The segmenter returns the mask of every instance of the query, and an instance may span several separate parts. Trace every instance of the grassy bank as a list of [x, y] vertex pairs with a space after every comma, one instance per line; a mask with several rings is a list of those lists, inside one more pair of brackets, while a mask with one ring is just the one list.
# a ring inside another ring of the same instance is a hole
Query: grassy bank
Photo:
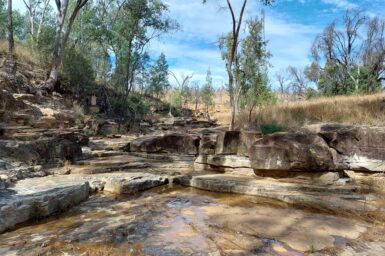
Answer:
[[[327, 122], [373, 125], [380, 126], [385, 126], [385, 93], [362, 96], [341, 96], [326, 98], [321, 98], [307, 101], [293, 102], [268, 106], [256, 110], [254, 116], [254, 120], [257, 124], [264, 125], [276, 125], [287, 129], [299, 127], [308, 124]], [[246, 113], [240, 117], [239, 121], [246, 120]]]
[[[31, 50], [26, 46], [23, 45], [16, 42], [15, 43], [15, 54], [18, 61], [25, 63], [36, 63], [36, 59], [34, 55]], [[8, 42], [4, 40], [0, 40], [0, 54], [4, 55], [8, 54]]]

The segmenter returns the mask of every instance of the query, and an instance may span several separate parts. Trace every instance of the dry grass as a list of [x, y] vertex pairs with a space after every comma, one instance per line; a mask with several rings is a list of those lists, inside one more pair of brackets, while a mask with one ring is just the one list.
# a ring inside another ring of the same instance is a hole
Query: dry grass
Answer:
[[[328, 122], [359, 124], [385, 126], [385, 93], [362, 96], [341, 96], [326, 98], [322, 98], [306, 101], [300, 101], [270, 106], [266, 106], [255, 111], [254, 118], [256, 123], [261, 124], [274, 124], [288, 129], [298, 127], [309, 124]], [[246, 114], [239, 120], [244, 120]]]
[[[23, 45], [18, 43], [15, 43], [15, 54], [18, 61], [24, 63], [28, 63], [32, 64], [36, 63], [36, 59], [31, 49], [26, 46]], [[0, 54], [7, 54], [8, 52], [8, 45], [7, 41], [1, 40], [0, 41]]]

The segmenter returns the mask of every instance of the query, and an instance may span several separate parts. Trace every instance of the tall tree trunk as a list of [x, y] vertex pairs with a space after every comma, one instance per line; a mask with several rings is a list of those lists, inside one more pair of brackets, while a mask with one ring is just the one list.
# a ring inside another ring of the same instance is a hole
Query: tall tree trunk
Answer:
[[250, 107], [248, 117], [248, 123], [250, 126], [251, 122], [252, 116], [253, 111], [256, 106], [256, 104], [254, 104]]
[[74, 22], [78, 13], [82, 7], [86, 4], [88, 0], [78, 0], [70, 17], [67, 25], [63, 39], [62, 38], [62, 33], [64, 25], [65, 18], [68, 10], [69, 0], [64, 0], [62, 3], [60, 0], [56, 0], [57, 10], [58, 11], [57, 18], [56, 31], [54, 43], [53, 48], [53, 56], [52, 65], [49, 78], [47, 81], [47, 85], [49, 90], [53, 90], [58, 78], [58, 70], [62, 62], [64, 55], [65, 51]]
[[8, 45], [9, 47], [8, 52], [9, 56], [13, 61], [14, 49], [14, 43], [13, 28], [12, 5], [12, 0], [8, 0]]
[[36, 34], [36, 43], [39, 43], [39, 40], [42, 28], [44, 24], [46, 18], [46, 14], [49, 6], [50, 0], [45, 0], [44, 5], [44, 6], [41, 18], [39, 22], [38, 28]]
[[231, 114], [229, 130], [234, 130], [235, 122], [235, 109], [234, 94], [233, 87], [234, 79], [230, 64], [229, 66], [228, 64], [228, 71], [229, 89], [230, 104], [231, 110]]
[[232, 18], [232, 45], [229, 54], [228, 58], [227, 69], [229, 85], [229, 91], [231, 110], [231, 116], [229, 130], [234, 130], [235, 126], [235, 119], [237, 112], [237, 108], [236, 104], [238, 104], [237, 96], [235, 95], [234, 88], [234, 81], [233, 66], [237, 51], [239, 34], [243, 19], [244, 12], [247, 4], [248, 0], [243, 0], [242, 6], [238, 20], [236, 20], [235, 14], [230, 0], [227, 0], [227, 4]]
[[52, 64], [50, 72], [49, 78], [47, 82], [48, 89], [53, 90], [58, 78], [58, 69], [60, 65], [61, 62], [60, 57], [60, 50], [62, 46], [61, 43], [62, 32], [64, 24], [64, 20], [67, 12], [68, 6], [68, 0], [65, 0], [62, 4], [62, 6], [58, 5], [57, 6], [57, 11], [58, 11], [56, 19], [56, 30], [54, 42], [53, 47], [53, 55]]

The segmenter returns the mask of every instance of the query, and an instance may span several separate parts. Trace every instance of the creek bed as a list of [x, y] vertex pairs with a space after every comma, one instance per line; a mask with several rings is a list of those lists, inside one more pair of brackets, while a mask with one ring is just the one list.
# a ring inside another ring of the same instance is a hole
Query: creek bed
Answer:
[[365, 223], [352, 219], [295, 209], [286, 204], [262, 198], [235, 194], [217, 193], [177, 186], [163, 186], [131, 196], [117, 196], [109, 194], [99, 194], [91, 196], [89, 200], [75, 207], [67, 213], [59, 214], [43, 220], [30, 222], [19, 226], [11, 231], [0, 235], [0, 255], [200, 255], [304, 255], [305, 253], [337, 246], [345, 246], [349, 241], [357, 238], [368, 227]]

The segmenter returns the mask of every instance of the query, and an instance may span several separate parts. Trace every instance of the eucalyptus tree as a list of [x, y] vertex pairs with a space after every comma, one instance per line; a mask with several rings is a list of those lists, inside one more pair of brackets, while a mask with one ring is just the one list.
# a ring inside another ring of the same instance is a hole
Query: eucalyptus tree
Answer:
[[278, 89], [279, 93], [284, 94], [284, 93], [288, 93], [290, 88], [289, 81], [289, 75], [287, 71], [287, 69], [280, 69], [280, 70], [276, 72], [274, 76], [276, 80], [278, 83], [279, 88]]
[[342, 26], [340, 26], [337, 20], [328, 25], [324, 31], [316, 37], [312, 48], [312, 52], [314, 61], [319, 67], [319, 80], [317, 85], [323, 94], [329, 95], [355, 93], [362, 91], [368, 93], [375, 92], [381, 88], [381, 84], [385, 79], [385, 20], [379, 17], [369, 18], [364, 12], [354, 9], [350, 9], [345, 12], [342, 21]]
[[177, 90], [180, 95], [180, 108], [185, 107], [188, 101], [191, 96], [191, 91], [189, 86], [190, 82], [194, 75], [194, 74], [187, 75], [183, 74], [180, 75], [180, 79], [174, 72], [170, 71], [169, 70], [169, 74], [173, 77], [176, 82], [178, 86]]
[[13, 26], [13, 15], [12, 4], [12, 0], [8, 0], [8, 53], [10, 58], [13, 59], [14, 51], [14, 43]]
[[[235, 123], [235, 118], [237, 114], [238, 105], [237, 105], [239, 93], [235, 93], [240, 90], [235, 82], [234, 73], [235, 67], [233, 66], [237, 65], [237, 55], [238, 51], [240, 34], [242, 25], [243, 24], [244, 16], [248, 2], [248, 0], [241, 0], [241, 7], [238, 15], [236, 14], [234, 6], [236, 1], [226, 0], [226, 4], [231, 16], [232, 27], [231, 32], [229, 36], [228, 53], [226, 57], [226, 67], [228, 75], [228, 89], [230, 98], [231, 112], [231, 117], [229, 129], [233, 131]], [[275, 0], [260, 0], [263, 4], [268, 5], [272, 4]], [[207, 0], [203, 0], [203, 4], [207, 2]]]
[[306, 74], [305, 69], [299, 67], [289, 66], [288, 69], [289, 75], [290, 73], [291, 83], [291, 87], [294, 93], [300, 96], [304, 96], [304, 94], [306, 90], [308, 87], [309, 82], [306, 76]]
[[80, 10], [87, 4], [88, 0], [76, 0], [73, 8], [68, 20], [66, 20], [69, 7], [70, 0], [55, 0], [56, 10], [56, 31], [54, 40], [53, 45], [53, 53], [52, 64], [49, 77], [47, 81], [47, 85], [48, 89], [53, 90], [58, 78], [58, 70], [63, 60], [66, 48], [72, 28], [76, 18]]
[[200, 86], [199, 81], [193, 81], [191, 84], [191, 97], [192, 95], [191, 101], [195, 106], [195, 113], [197, 112], [198, 108], [198, 104], [200, 103], [201, 99], [201, 90]]
[[47, 20], [47, 17], [51, 8], [50, 4], [51, 0], [23, 0], [23, 2], [27, 11], [29, 26], [29, 31], [32, 49], [34, 50], [36, 45], [39, 41], [39, 38], [41, 34], [44, 25]]
[[210, 68], [207, 70], [206, 79], [206, 83], [202, 86], [201, 91], [201, 97], [200, 95], [201, 100], [204, 105], [204, 111], [207, 118], [210, 119], [209, 112], [209, 107], [213, 105], [214, 103], [213, 99], [214, 93], [213, 83], [212, 76]]
[[169, 88], [170, 86], [168, 79], [169, 72], [168, 67], [168, 66], [165, 55], [162, 52], [155, 64], [151, 67], [150, 73], [150, 77], [149, 92], [154, 96], [160, 100], [160, 96], [164, 93], [165, 89]]
[[241, 107], [248, 110], [248, 120], [251, 121], [251, 117], [254, 109], [258, 106], [273, 98], [273, 94], [268, 84], [268, 75], [269, 59], [272, 55], [266, 50], [267, 42], [264, 38], [264, 17], [260, 18], [254, 18], [247, 21], [247, 27], [248, 35], [240, 42], [241, 50], [238, 54], [238, 64], [235, 73], [239, 88], [237, 98]]
[[7, 13], [7, 0], [0, 0], [0, 39], [6, 39], [7, 37], [7, 24], [8, 20]]
[[113, 53], [116, 63], [116, 68], [113, 76], [116, 84], [122, 87], [127, 96], [131, 91], [135, 83], [135, 75], [141, 65], [141, 56], [145, 53], [150, 42], [161, 35], [177, 28], [177, 24], [168, 15], [168, 6], [160, 0], [125, 0], [116, 5], [111, 23], [107, 32], [107, 36], [109, 44], [109, 48]]

